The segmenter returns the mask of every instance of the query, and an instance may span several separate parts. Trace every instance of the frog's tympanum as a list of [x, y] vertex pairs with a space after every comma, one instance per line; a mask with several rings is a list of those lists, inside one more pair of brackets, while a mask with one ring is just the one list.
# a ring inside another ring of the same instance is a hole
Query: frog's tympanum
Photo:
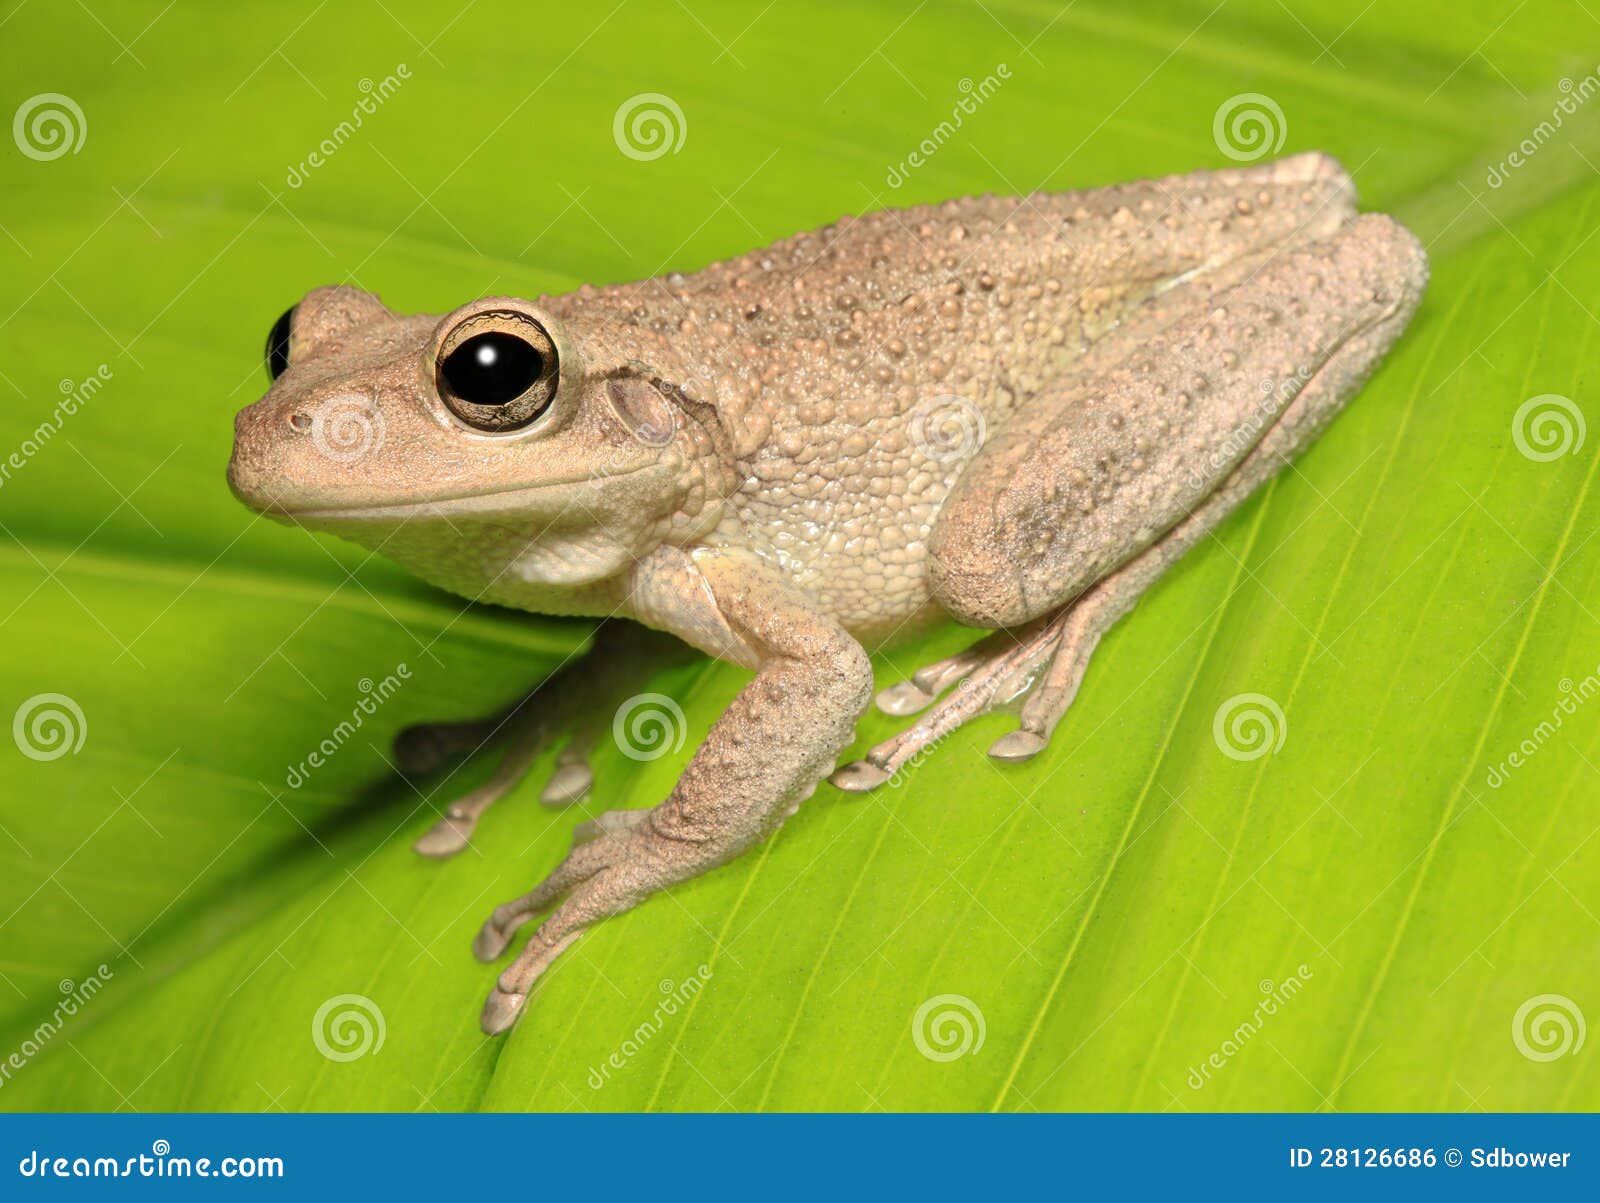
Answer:
[[[826, 777], [843, 790], [870, 790], [961, 723], [1005, 707], [1019, 718], [989, 755], [1015, 761], [1039, 754], [1076, 693], [1096, 643], [1162, 572], [1307, 445], [1357, 391], [1413, 316], [1428, 277], [1423, 247], [1390, 217], [1355, 214], [1352, 180], [1330, 157], [1306, 154], [1268, 164], [1076, 192], [970, 199], [846, 220], [696, 272], [530, 300], [493, 296], [440, 316], [398, 314], [351, 286], [315, 289], [282, 318], [269, 337], [270, 391], [238, 416], [229, 482], [245, 504], [281, 520], [348, 538], [463, 596], [544, 614], [631, 620], [754, 672], [657, 807], [606, 812], [581, 827], [573, 851], [540, 885], [493, 911], [474, 943], [482, 960], [497, 959], [532, 916], [550, 911], [490, 994], [481, 1022], [493, 1034], [515, 1022], [536, 979], [588, 926], [736, 857], [775, 832]], [[403, 763], [423, 767], [498, 730], [510, 747], [495, 778], [452, 805], [417, 847], [439, 857], [465, 847], [483, 810], [514, 785], [567, 714], [596, 712], [606, 732], [643, 659], [631, 624], [607, 622], [585, 665], [496, 722], [410, 730], [400, 741]], [[946, 618], [995, 633], [878, 694], [879, 707], [916, 723], [835, 772], [874, 690], [868, 653]], [[545, 801], [573, 802], [589, 789], [587, 729], [560, 755]]]

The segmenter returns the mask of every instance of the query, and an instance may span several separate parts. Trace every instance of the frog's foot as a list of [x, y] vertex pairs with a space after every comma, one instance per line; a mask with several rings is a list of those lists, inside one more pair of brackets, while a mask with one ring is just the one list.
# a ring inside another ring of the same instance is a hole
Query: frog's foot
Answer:
[[[488, 808], [512, 791], [528, 772], [536, 758], [560, 736], [532, 707], [550, 701], [535, 692], [501, 720], [408, 728], [397, 737], [396, 757], [403, 757], [402, 745], [431, 751], [442, 746], [459, 754], [494, 744], [506, 747], [500, 764], [487, 782], [450, 803], [437, 823], [413, 845], [420, 854], [442, 859], [465, 849], [481, 816]], [[599, 698], [590, 698], [574, 709], [578, 711], [539, 799], [544, 805], [562, 807], [573, 804], [587, 795], [595, 779], [588, 760], [596, 743], [609, 731], [610, 713]], [[420, 759], [401, 760], [403, 769], [418, 764]], [[435, 767], [445, 759], [440, 756], [427, 763]]]
[[1108, 626], [1107, 609], [1093, 593], [1054, 615], [1014, 631], [998, 631], [962, 653], [919, 670], [909, 680], [882, 690], [875, 700], [880, 710], [897, 717], [927, 711], [911, 728], [869, 750], [864, 758], [838, 769], [829, 780], [840, 789], [865, 792], [896, 777], [910, 763], [917, 761], [952, 731], [974, 719], [996, 712], [1018, 712], [1019, 727], [994, 742], [988, 755], [1003, 761], [1026, 761], [1041, 752], [1076, 695], [1095, 647]]
[[484, 1006], [480, 1025], [487, 1035], [497, 1035], [512, 1027], [525, 1007], [531, 989], [559, 955], [592, 924], [633, 907], [651, 894], [693, 876], [718, 859], [708, 846], [664, 836], [651, 821], [652, 809], [605, 812], [576, 830], [573, 851], [537, 888], [494, 909], [473, 943], [473, 953], [484, 963], [500, 958], [519, 929], [544, 910], [555, 907], [529, 939], [522, 952], [499, 977]]
[[477, 722], [432, 724], [404, 729], [395, 742], [398, 766], [406, 773], [427, 773], [458, 757], [495, 744], [505, 748], [501, 763], [487, 782], [452, 802], [437, 823], [413, 845], [421, 854], [442, 859], [457, 854], [467, 846], [482, 814], [518, 784], [540, 754], [558, 740], [564, 740], [539, 800], [547, 806], [568, 806], [587, 796], [594, 782], [589, 756], [597, 745], [611, 735], [614, 714], [637, 690], [640, 680], [665, 667], [686, 661], [691, 654], [683, 643], [632, 623], [604, 623], [596, 635], [594, 649], [580, 660], [573, 661], [501, 715]]

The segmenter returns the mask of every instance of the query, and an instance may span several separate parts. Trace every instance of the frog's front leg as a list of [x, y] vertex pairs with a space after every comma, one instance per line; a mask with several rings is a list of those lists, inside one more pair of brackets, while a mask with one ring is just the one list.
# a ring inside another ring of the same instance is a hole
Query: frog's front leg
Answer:
[[[607, 812], [575, 833], [582, 843], [533, 891], [494, 910], [473, 946], [481, 960], [497, 959], [518, 929], [532, 917], [561, 900], [499, 979], [484, 1008], [481, 1027], [492, 1035], [513, 1025], [538, 977], [590, 924], [633, 907], [652, 894], [725, 863], [773, 833], [830, 772], [870, 699], [872, 679], [868, 658], [859, 644], [804, 596], [755, 563], [721, 551], [703, 551], [691, 559], [692, 571], [712, 597], [725, 640], [712, 650], [757, 672], [712, 728], [666, 801], [648, 810]], [[706, 629], [702, 614], [684, 621], [703, 641]]]
[[414, 844], [418, 853], [439, 859], [455, 855], [467, 846], [483, 813], [517, 786], [540, 754], [558, 740], [563, 741], [554, 770], [539, 797], [546, 805], [572, 804], [588, 793], [594, 778], [587, 759], [594, 746], [610, 732], [613, 713], [655, 672], [685, 660], [693, 653], [679, 640], [627, 621], [606, 621], [596, 631], [590, 651], [570, 661], [502, 714], [471, 722], [427, 724], [404, 729], [396, 739], [395, 756], [401, 770], [409, 774], [429, 773], [455, 758], [489, 747], [503, 748], [502, 760], [487, 782], [448, 803], [439, 821]]

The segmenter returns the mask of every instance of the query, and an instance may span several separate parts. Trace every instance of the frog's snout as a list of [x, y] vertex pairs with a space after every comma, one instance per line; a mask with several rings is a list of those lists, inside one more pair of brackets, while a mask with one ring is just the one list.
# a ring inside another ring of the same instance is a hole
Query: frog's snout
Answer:
[[250, 408], [236, 414], [233, 446], [227, 470], [227, 478], [230, 489], [240, 501], [253, 510], [264, 512], [272, 505], [257, 459], [250, 454], [250, 441], [248, 435]]
[[283, 516], [294, 492], [293, 474], [288, 469], [291, 464], [300, 460], [299, 444], [312, 436], [316, 424], [313, 415], [300, 406], [276, 405], [265, 399], [237, 413], [235, 420], [233, 446], [227, 472], [229, 487], [236, 497], [251, 509], [264, 514]]

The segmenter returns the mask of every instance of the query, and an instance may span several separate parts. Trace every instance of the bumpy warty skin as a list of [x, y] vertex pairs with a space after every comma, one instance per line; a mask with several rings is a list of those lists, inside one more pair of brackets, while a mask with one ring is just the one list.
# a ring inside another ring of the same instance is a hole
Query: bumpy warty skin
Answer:
[[987, 434], [1002, 429], [1013, 412], [1067, 375], [1092, 345], [1153, 309], [1174, 286], [1271, 252], [1287, 241], [1325, 237], [1349, 219], [1352, 196], [1347, 177], [1326, 157], [1309, 154], [1258, 169], [1202, 173], [1081, 192], [967, 199], [845, 220], [697, 272], [543, 299], [553, 314], [598, 315], [658, 333], [691, 369], [687, 390], [714, 398], [718, 418], [729, 432], [738, 484], [726, 501], [753, 550], [777, 564], [854, 634], [870, 643], [938, 615], [928, 584], [928, 537], [946, 496], [979, 446], [971, 412], [950, 399], [969, 401]]
[[[1415, 239], [1388, 217], [1366, 214], [1327, 238], [1284, 246], [1268, 260], [1249, 263], [1246, 281], [1225, 296], [1187, 307], [1177, 320], [1147, 335], [1112, 365], [1094, 363], [1065, 383], [1070, 402], [1034, 404], [1014, 417], [986, 443], [983, 456], [956, 484], [930, 540], [929, 575], [934, 594], [952, 616], [980, 627], [1013, 627], [1078, 596], [1248, 474], [1258, 484], [1307, 445], [1362, 384], [1414, 313], [1425, 281], [1425, 263]], [[1244, 265], [1230, 265], [1222, 274], [1237, 277]]]

